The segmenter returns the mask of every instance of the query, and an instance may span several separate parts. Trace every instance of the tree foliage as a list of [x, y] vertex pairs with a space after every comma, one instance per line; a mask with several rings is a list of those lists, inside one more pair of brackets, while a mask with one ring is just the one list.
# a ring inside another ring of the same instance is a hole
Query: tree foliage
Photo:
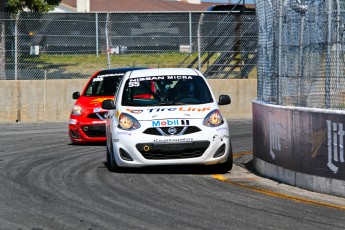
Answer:
[[27, 10], [33, 12], [49, 12], [47, 11], [52, 10], [57, 6], [58, 6], [61, 1], [62, 0], [4, 0], [5, 2], [5, 12], [16, 13], [20, 11]]

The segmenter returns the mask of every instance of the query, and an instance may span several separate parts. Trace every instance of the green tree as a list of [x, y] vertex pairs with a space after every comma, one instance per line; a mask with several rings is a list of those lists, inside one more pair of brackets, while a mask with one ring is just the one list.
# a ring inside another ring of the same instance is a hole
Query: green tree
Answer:
[[47, 12], [54, 9], [62, 0], [1, 0], [0, 7], [0, 79], [6, 79], [5, 72], [5, 20], [6, 16], [7, 18], [6, 13], [15, 14], [25, 10], [33, 12]]
[[20, 11], [27, 10], [31, 11], [32, 12], [48, 12], [48, 11], [53, 9], [57, 6], [58, 6], [61, 1], [62, 0], [5, 0], [5, 11], [7, 12], [16, 13]]

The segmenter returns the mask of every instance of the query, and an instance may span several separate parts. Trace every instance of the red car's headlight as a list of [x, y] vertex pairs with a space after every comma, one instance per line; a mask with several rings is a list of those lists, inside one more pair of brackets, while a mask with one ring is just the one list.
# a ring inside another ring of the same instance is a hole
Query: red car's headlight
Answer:
[[82, 107], [78, 105], [74, 105], [73, 109], [72, 110], [72, 114], [77, 116], [81, 116], [83, 113], [83, 108]]

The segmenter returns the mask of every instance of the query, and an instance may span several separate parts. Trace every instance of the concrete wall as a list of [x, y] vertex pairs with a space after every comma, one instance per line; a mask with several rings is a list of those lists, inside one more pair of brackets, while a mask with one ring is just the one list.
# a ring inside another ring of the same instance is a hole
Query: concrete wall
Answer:
[[[64, 121], [68, 122], [70, 112], [75, 102], [72, 98], [72, 93], [76, 91], [82, 91], [88, 79], [75, 79], [71, 80], [25, 80], [20, 81], [0, 80], [0, 123], [25, 122], [47, 122]], [[256, 79], [209, 79], [208, 81], [217, 99], [220, 94], [229, 94], [232, 100], [231, 105], [221, 106], [221, 110], [224, 116], [229, 119], [251, 118], [252, 114], [252, 100], [256, 98], [257, 92], [257, 83]]]
[[341, 110], [332, 110], [282, 106], [268, 104], [258, 101], [253, 101], [253, 146], [254, 166], [256, 171], [266, 176], [298, 187], [329, 194], [345, 197], [345, 161], [343, 144], [345, 134], [344, 130], [345, 118], [345, 112]]

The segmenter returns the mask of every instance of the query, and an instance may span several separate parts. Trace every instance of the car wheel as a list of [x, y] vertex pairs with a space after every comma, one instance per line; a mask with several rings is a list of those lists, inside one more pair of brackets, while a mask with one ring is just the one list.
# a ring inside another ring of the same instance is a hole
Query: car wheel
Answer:
[[108, 170], [112, 172], [118, 172], [120, 168], [118, 166], [114, 158], [114, 156], [107, 146], [106, 149], [107, 165]]
[[218, 171], [221, 173], [226, 173], [230, 171], [232, 169], [233, 165], [233, 159], [232, 146], [230, 142], [230, 148], [227, 160], [225, 160], [227, 161], [218, 165], [217, 166]]

